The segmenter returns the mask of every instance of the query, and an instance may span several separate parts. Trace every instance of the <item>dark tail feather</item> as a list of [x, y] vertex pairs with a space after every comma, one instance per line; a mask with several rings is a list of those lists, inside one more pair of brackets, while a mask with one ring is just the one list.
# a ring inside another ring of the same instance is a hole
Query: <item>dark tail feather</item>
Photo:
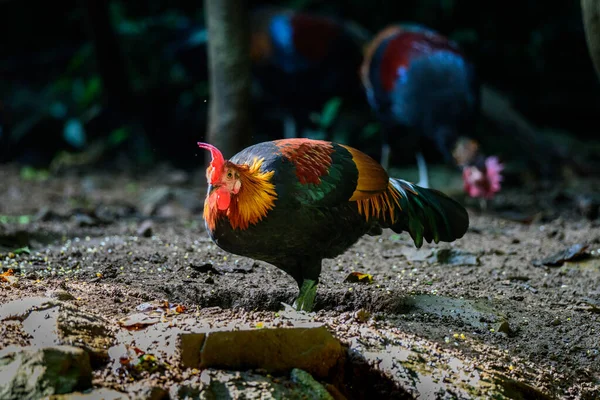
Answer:
[[418, 249], [423, 245], [423, 237], [429, 243], [433, 240], [436, 244], [440, 241], [451, 242], [462, 237], [467, 231], [469, 224], [469, 215], [463, 206], [443, 193], [433, 189], [426, 189], [401, 179], [391, 178], [390, 181], [393, 187], [401, 197], [398, 202], [402, 209], [396, 222], [390, 228], [398, 233], [405, 231], [409, 233]]

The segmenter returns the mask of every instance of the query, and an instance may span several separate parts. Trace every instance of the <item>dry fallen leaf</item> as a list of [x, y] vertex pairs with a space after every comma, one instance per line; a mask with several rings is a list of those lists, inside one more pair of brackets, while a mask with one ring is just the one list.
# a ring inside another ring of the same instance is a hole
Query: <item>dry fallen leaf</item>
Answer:
[[150, 316], [146, 314], [142, 313], [138, 313], [129, 315], [119, 320], [118, 324], [122, 327], [129, 330], [140, 330], [157, 323], [160, 322], [160, 317], [156, 316]]
[[352, 272], [346, 277], [345, 282], [349, 282], [354, 283], [358, 282], [361, 283], [372, 283], [373, 279], [372, 275], [358, 272]]
[[132, 314], [120, 319], [118, 322], [121, 327], [130, 330], [140, 330], [159, 322], [170, 322], [168, 316], [174, 314], [180, 314], [185, 312], [186, 310], [185, 306], [179, 304], [175, 305], [171, 305], [168, 301], [162, 301], [157, 303], [145, 303], [141, 304], [136, 307], [137, 313]]
[[18, 280], [18, 278], [14, 276], [14, 271], [11, 269], [10, 269], [5, 272], [1, 274], [0, 275], [0, 282], [6, 282], [11, 284], [17, 282]]
[[0, 279], [4, 278], [8, 276], [13, 276], [14, 274], [14, 273], [13, 269], [8, 269], [7, 271], [1, 274], [0, 275]]
[[178, 304], [171, 304], [167, 301], [162, 301], [157, 303], [144, 303], [137, 306], [136, 310], [146, 314], [159, 316], [166, 313], [175, 313], [177, 314], [184, 313], [186, 310], [185, 306]]
[[569, 261], [575, 261], [584, 259], [590, 257], [590, 253], [588, 251], [589, 245], [579, 244], [575, 244], [568, 248], [560, 251], [556, 253], [551, 256], [541, 260], [534, 260], [532, 265], [538, 266], [542, 266], [542, 265], [555, 267], [560, 266]]

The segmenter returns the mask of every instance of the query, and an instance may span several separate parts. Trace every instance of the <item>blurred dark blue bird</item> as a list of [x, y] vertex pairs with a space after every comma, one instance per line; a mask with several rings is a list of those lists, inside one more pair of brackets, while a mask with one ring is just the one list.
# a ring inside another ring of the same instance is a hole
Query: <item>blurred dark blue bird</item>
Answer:
[[480, 86], [473, 66], [455, 43], [435, 31], [419, 25], [394, 25], [382, 30], [372, 41], [367, 49], [361, 71], [361, 75], [367, 98], [382, 124], [382, 139], [381, 164], [388, 169], [390, 161], [391, 144], [400, 138], [404, 141], [412, 138], [419, 143], [420, 150], [417, 154], [421, 186], [429, 187], [427, 169], [422, 152], [424, 144], [431, 141], [447, 162], [454, 164], [462, 169], [465, 182], [465, 190], [473, 197], [491, 197], [499, 188], [501, 166], [495, 158], [485, 159], [479, 152], [478, 143], [471, 139], [479, 109]]
[[278, 8], [267, 7], [255, 10], [251, 18], [251, 54], [253, 73], [262, 103], [266, 107], [285, 117], [284, 137], [297, 137], [311, 124], [310, 117], [311, 112], [319, 111], [327, 101], [336, 96], [348, 101], [365, 101], [361, 85], [359, 71], [362, 60], [363, 48], [369, 38], [369, 34], [363, 29], [351, 22], [309, 13]]

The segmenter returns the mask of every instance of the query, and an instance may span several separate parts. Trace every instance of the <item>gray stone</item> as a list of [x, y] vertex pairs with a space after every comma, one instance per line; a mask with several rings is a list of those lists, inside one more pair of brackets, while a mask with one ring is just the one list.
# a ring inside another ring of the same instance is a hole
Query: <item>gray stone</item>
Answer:
[[219, 368], [241, 370], [252, 368], [263, 369], [271, 373], [288, 373], [294, 368], [300, 368], [318, 377], [327, 377], [334, 366], [338, 364], [344, 353], [340, 342], [332, 336], [325, 326], [316, 324], [306, 324], [306, 327], [257, 329], [253, 328], [234, 330], [211, 331], [207, 333], [184, 333], [180, 335], [178, 343], [181, 363], [183, 367], [192, 368]]
[[30, 297], [25, 299], [16, 300], [0, 305], [0, 321], [15, 320], [22, 321], [28, 317], [32, 310], [41, 310], [50, 308], [56, 305], [58, 300], [47, 297]]
[[30, 345], [38, 347], [60, 345], [72, 345], [83, 348], [90, 353], [93, 363], [101, 363], [108, 360], [107, 351], [114, 341], [113, 333], [109, 329], [110, 324], [101, 317], [79, 310], [76, 306], [50, 298], [38, 297], [19, 299], [0, 306], [0, 320], [15, 320], [22, 321], [23, 330], [31, 336]]
[[62, 394], [85, 390], [92, 386], [92, 371], [88, 354], [82, 349], [70, 346], [58, 346], [38, 348], [32, 347], [19, 347], [11, 346], [0, 351], [0, 399], [38, 399], [56, 394]]

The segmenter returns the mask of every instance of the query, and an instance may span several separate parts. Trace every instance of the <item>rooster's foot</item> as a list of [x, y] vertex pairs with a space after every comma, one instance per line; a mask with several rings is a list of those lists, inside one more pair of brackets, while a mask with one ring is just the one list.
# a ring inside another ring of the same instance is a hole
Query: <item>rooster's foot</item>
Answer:
[[301, 285], [299, 294], [293, 305], [294, 308], [298, 311], [311, 311], [314, 305], [314, 301], [316, 296], [317, 286], [317, 281], [308, 279], [305, 279]]

